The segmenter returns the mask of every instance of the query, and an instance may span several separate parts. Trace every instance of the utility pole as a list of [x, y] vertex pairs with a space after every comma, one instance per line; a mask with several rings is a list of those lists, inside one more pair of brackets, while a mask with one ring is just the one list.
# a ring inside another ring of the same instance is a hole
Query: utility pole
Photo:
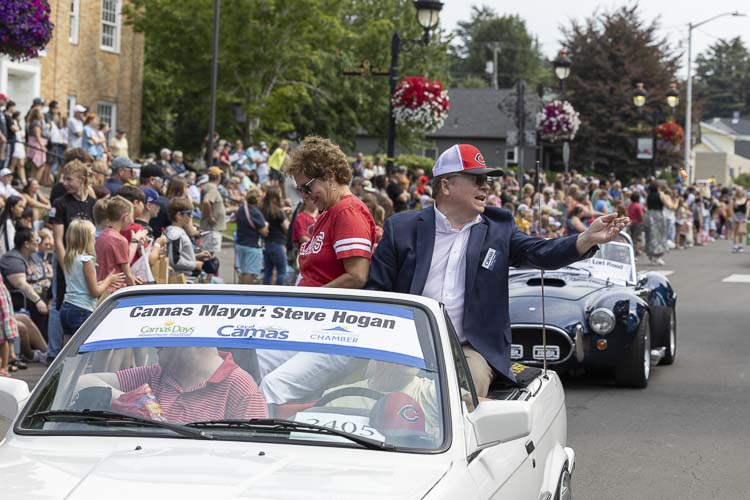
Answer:
[[487, 43], [487, 47], [491, 49], [493, 53], [492, 68], [492, 83], [491, 88], [496, 89], [496, 91], [499, 87], [498, 82], [498, 56], [501, 51], [501, 47], [499, 42], [490, 42], [492, 43]]
[[215, 130], [216, 108], [217, 78], [217, 69], [219, 45], [219, 30], [220, 8], [220, 0], [214, 0], [214, 25], [213, 38], [212, 57], [211, 72], [210, 95], [210, 101], [209, 134], [207, 144], [206, 168], [212, 167], [213, 147], [213, 142]]

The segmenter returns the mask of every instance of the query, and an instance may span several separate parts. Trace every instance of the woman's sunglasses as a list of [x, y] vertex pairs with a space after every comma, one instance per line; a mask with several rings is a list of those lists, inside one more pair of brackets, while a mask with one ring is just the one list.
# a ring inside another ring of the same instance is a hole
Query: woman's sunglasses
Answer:
[[296, 190], [300, 193], [304, 195], [311, 195], [311, 191], [310, 186], [318, 179], [316, 178], [311, 178], [309, 181], [304, 184], [300, 186], [296, 186]]

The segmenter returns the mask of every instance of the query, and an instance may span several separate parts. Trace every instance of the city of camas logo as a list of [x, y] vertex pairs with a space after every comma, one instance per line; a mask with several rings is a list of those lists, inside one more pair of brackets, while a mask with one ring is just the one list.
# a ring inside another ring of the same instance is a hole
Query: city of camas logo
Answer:
[[289, 338], [289, 331], [285, 329], [274, 327], [266, 327], [260, 328], [253, 325], [230, 325], [232, 324], [219, 327], [216, 333], [222, 337], [241, 337], [267, 339], [271, 339], [284, 340]]

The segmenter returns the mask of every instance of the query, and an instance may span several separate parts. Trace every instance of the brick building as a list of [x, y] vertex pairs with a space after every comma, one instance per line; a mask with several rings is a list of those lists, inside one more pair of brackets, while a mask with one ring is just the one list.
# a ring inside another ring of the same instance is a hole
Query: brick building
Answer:
[[125, 24], [121, 12], [123, 0], [50, 0], [51, 20], [55, 25], [51, 42], [38, 59], [22, 62], [11, 61], [6, 57], [0, 58], [0, 90], [17, 103], [17, 108], [24, 113], [28, 110], [34, 97], [41, 96], [47, 102], [57, 99], [64, 114], [78, 104], [85, 106], [100, 116], [101, 120], [109, 123], [112, 129], [123, 128], [128, 134], [131, 157], [140, 152], [141, 111], [143, 80], [144, 36]]

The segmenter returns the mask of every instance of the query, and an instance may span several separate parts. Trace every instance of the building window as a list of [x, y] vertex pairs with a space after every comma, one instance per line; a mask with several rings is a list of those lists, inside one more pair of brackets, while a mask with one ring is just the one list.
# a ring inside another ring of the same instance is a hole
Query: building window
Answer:
[[70, 26], [69, 39], [70, 43], [77, 44], [79, 36], [79, 28], [80, 6], [80, 0], [70, 0]]
[[104, 50], [119, 52], [120, 24], [120, 0], [102, 0], [101, 31], [101, 48]]
[[112, 130], [115, 130], [116, 126], [116, 104], [109, 102], [99, 102], [97, 106], [97, 113], [100, 119], [100, 123], [108, 123], [110, 130], [110, 135]]
[[437, 156], [437, 150], [434, 148], [425, 148], [423, 154], [424, 157], [429, 158], [433, 160], [436, 160]]
[[515, 148], [507, 149], [505, 151], [505, 166], [517, 165], [517, 153], [518, 147], [513, 147]]

